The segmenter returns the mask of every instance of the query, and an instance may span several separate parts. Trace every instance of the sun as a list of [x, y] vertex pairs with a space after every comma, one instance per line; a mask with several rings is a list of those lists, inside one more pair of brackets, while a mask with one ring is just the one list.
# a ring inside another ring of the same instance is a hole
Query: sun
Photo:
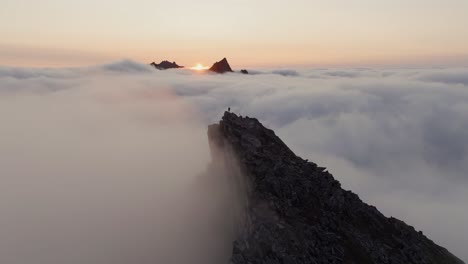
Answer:
[[202, 64], [198, 64], [195, 66], [190, 68], [190, 69], [199, 71], [206, 70], [210, 67], [204, 66]]

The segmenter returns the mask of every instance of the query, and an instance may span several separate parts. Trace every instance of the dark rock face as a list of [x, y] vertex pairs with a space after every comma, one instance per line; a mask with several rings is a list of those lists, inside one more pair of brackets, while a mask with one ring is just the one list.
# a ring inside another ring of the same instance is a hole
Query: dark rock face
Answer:
[[234, 242], [231, 263], [238, 264], [248, 264], [340, 263], [368, 264], [372, 263], [395, 264], [421, 263], [428, 264], [462, 264], [463, 262], [446, 250], [436, 244], [414, 228], [395, 218], [387, 218], [374, 207], [366, 204], [354, 193], [342, 189], [340, 184], [325, 169], [297, 156], [277, 137], [273, 131], [264, 127], [256, 118], [240, 117], [226, 111], [221, 122], [208, 128], [208, 134], [211, 146], [220, 149], [226, 149], [234, 153], [249, 183], [248, 200], [246, 211], [246, 223], [241, 236]]
[[172, 63], [166, 60], [158, 64], [157, 64], [154, 62], [153, 61], [150, 65], [160, 70], [163, 70], [175, 68], [183, 68], [183, 66], [179, 66], [176, 62], [172, 62]]
[[218, 73], [233, 72], [233, 71], [230, 66], [226, 58], [223, 58], [221, 61], [214, 63], [212, 67], [208, 70]]
[[241, 72], [243, 74], [249, 74], [247, 70], [246, 69], [242, 69]]

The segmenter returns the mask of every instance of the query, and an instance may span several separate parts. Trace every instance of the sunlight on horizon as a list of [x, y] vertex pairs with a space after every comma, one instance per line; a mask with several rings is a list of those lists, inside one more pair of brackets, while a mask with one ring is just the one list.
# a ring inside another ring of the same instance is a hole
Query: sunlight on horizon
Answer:
[[13, 66], [64, 66], [106, 63], [123, 59], [129, 59], [146, 63], [165, 60], [175, 61], [184, 65], [195, 65], [201, 57], [205, 62], [213, 62], [225, 57], [231, 58], [232, 64], [242, 67], [257, 65], [274, 66], [297, 65], [397, 65], [418, 63], [423, 65], [456, 64], [468, 64], [468, 19], [468, 1], [458, 0], [415, 0], [373, 1], [369, 0], [347, 1], [332, 0], [328, 1], [297, 0], [290, 4], [278, 1], [248, 1], [244, 0], [225, 2], [210, 0], [191, 1], [183, 0], [174, 2], [157, 0], [143, 0], [135, 2], [102, 0], [63, 1], [49, 0], [38, 1], [28, 0], [14, 1], [6, 0], [0, 9], [0, 31], [2, 35], [0, 42], [0, 64]]
[[190, 69], [198, 71], [201, 71], [209, 69], [209, 67], [207, 66], [201, 65], [203, 64], [198, 63], [197, 65], [190, 68]]

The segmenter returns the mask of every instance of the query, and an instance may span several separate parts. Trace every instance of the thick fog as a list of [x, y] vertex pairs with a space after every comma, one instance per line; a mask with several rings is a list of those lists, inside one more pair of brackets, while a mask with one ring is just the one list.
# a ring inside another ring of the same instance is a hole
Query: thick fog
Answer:
[[[217, 175], [202, 176], [210, 159], [205, 125], [217, 121], [228, 107], [238, 114], [255, 117], [272, 129], [299, 155], [324, 166], [348, 189], [354, 191], [366, 202], [374, 205], [386, 215], [402, 219], [463, 259], [467, 260], [468, 232], [468, 77], [468, 68], [462, 68], [252, 69], [250, 76], [234, 73], [219, 75], [183, 70], [157, 71], [148, 66], [127, 61], [107, 65], [84, 68], [48, 69], [0, 68], [0, 211], [0, 262], [5, 263], [143, 263], [154, 260], [158, 263], [181, 263], [187, 259], [203, 261], [225, 257], [232, 236], [230, 219], [221, 219], [229, 207], [229, 191], [224, 180], [217, 181]], [[221, 252], [217, 257], [209, 252]]]
[[233, 201], [222, 167], [207, 172], [210, 156], [205, 126], [200, 120], [200, 115], [195, 107], [174, 94], [172, 90], [149, 76], [131, 73], [146, 67], [121, 64], [91, 69], [57, 70], [32, 72], [14, 69], [2, 70], [0, 94], [0, 262], [6, 264], [26, 264], [30, 263], [59, 264], [202, 263], [224, 263], [230, 255], [235, 228], [231, 217]]

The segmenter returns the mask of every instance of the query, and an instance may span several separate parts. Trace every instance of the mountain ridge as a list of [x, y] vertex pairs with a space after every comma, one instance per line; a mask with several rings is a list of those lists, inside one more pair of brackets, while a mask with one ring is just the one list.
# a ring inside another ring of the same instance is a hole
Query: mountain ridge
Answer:
[[150, 65], [156, 68], [157, 69], [161, 70], [172, 69], [184, 68], [184, 66], [179, 66], [176, 62], [172, 62], [165, 60], [158, 64], [157, 64], [154, 62], [153, 61]]
[[[255, 118], [243, 117], [226, 111], [219, 124], [209, 125], [208, 136], [211, 148], [233, 152], [246, 176], [249, 187], [247, 193], [248, 199], [245, 210], [245, 226], [233, 245], [231, 264], [262, 263], [347, 263], [351, 264], [388, 263], [462, 264], [465, 263], [453, 255], [446, 249], [437, 245], [420, 231], [393, 217], [387, 218], [374, 207], [363, 202], [357, 195], [350, 191], [343, 190], [340, 183], [324, 168], [314, 163], [299, 157], [271, 130], [265, 127]], [[224, 159], [222, 155], [213, 154], [214, 162]], [[222, 162], [231, 162], [227, 159]]]

